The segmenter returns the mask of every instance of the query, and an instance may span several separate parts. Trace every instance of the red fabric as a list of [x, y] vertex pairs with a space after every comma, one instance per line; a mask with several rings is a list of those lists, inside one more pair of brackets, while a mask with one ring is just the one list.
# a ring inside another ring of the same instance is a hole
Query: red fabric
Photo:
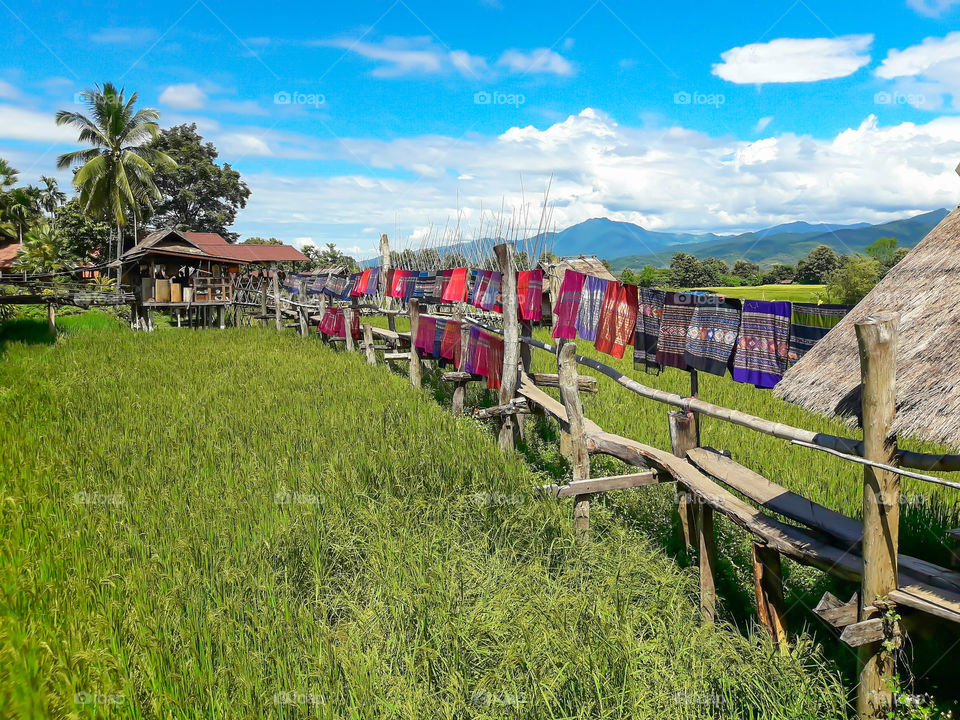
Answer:
[[543, 272], [540, 268], [529, 271], [522, 271], [518, 273], [518, 295], [520, 319], [526, 321], [538, 321], [542, 319], [542, 294]]
[[419, 319], [418, 331], [415, 339], [415, 347], [424, 353], [429, 355], [433, 355], [433, 344], [436, 331], [436, 318], [425, 316], [421, 316]]
[[332, 307], [327, 307], [318, 326], [318, 332], [328, 335], [332, 335], [336, 329], [336, 309]]
[[405, 279], [409, 276], [409, 271], [397, 269], [398, 270], [392, 271], [393, 275], [389, 287], [389, 297], [402, 298], [403, 296], [405, 285]]
[[[318, 326], [318, 332], [338, 338], [345, 338], [345, 318], [343, 310], [339, 308], [328, 307], [325, 312]], [[355, 340], [360, 338], [360, 320], [358, 312], [354, 312], [351, 324], [351, 334]]]
[[476, 286], [473, 297], [473, 307], [482, 308], [482, 303], [492, 276], [492, 271], [482, 271]]
[[576, 322], [579, 310], [582, 291], [586, 276], [581, 273], [569, 269], [565, 272], [555, 307], [553, 311], [554, 315], [554, 329], [552, 334], [554, 338], [575, 339], [577, 335], [576, 328]]
[[489, 371], [487, 377], [487, 389], [500, 389], [501, 383], [503, 366], [504, 346], [503, 339], [497, 336], [489, 335], [489, 341], [488, 364]]
[[638, 301], [637, 286], [611, 281], [607, 285], [602, 302], [595, 344], [596, 349], [617, 358], [622, 358], [627, 345], [632, 345], [638, 310]]
[[356, 296], [360, 296], [365, 294], [368, 286], [372, 271], [372, 269], [366, 269], [361, 275], [353, 290], [352, 295]]
[[446, 324], [441, 342], [441, 357], [445, 359], [454, 361], [455, 365], [460, 352], [461, 340], [461, 329], [462, 323], [450, 319]]
[[491, 335], [485, 331], [481, 331], [477, 339], [474, 361], [474, 373], [488, 378], [490, 374], [490, 343]]
[[466, 291], [467, 287], [466, 282], [467, 268], [456, 268], [450, 271], [450, 279], [443, 291], [441, 299], [445, 302], [462, 302], [465, 298]]

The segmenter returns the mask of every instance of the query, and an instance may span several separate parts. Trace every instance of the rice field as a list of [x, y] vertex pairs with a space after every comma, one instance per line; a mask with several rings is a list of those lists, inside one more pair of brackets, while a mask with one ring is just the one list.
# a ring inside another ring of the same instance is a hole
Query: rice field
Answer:
[[826, 285], [791, 285], [773, 284], [768, 285], [737, 287], [722, 287], [704, 288], [732, 298], [775, 301], [808, 302], [817, 302], [825, 298]]
[[0, 717], [259, 718], [622, 718], [840, 718], [846, 714], [846, 695], [836, 672], [804, 637], [789, 652], [777, 653], [761, 635], [730, 626], [704, 627], [698, 620], [695, 575], [679, 566], [644, 529], [624, 522], [616, 507], [598, 507], [593, 515], [594, 543], [574, 543], [568, 504], [533, 499], [528, 490], [547, 476], [517, 453], [505, 457], [484, 425], [451, 415], [435, 403], [436, 390], [412, 391], [405, 377], [308, 340], [260, 329], [139, 334], [90, 318], [51, 341], [25, 328], [4, 333], [0, 383]]

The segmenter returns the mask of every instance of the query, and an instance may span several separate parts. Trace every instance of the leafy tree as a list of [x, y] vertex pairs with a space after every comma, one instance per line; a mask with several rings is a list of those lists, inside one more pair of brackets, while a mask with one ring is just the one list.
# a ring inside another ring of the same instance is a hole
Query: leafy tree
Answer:
[[895, 266], [905, 258], [907, 254], [911, 251], [907, 248], [899, 247], [901, 248], [897, 248], [890, 262], [889, 268], [891, 268]]
[[9, 162], [0, 157], [0, 192], [5, 192], [13, 188], [17, 182], [19, 171], [12, 167]]
[[772, 268], [762, 275], [762, 284], [776, 284], [788, 280], [793, 280], [796, 273], [796, 269], [788, 265], [778, 263], [773, 265]]
[[319, 268], [341, 266], [346, 266], [350, 272], [354, 272], [358, 270], [359, 266], [354, 258], [338, 250], [334, 243], [327, 243], [325, 249], [321, 250], [317, 247], [313, 245], [306, 245], [303, 249], [304, 254], [310, 259], [310, 264], [311, 268]]
[[228, 229], [235, 221], [238, 211], [245, 207], [251, 191], [241, 179], [240, 175], [229, 163], [217, 164], [218, 152], [213, 143], [203, 141], [195, 124], [185, 124], [162, 130], [148, 146], [151, 150], [169, 157], [177, 164], [172, 167], [158, 167], [153, 177], [160, 196], [153, 208], [153, 213], [148, 222], [155, 229], [172, 228], [185, 231], [218, 233], [230, 242], [235, 242], [239, 236]]
[[108, 258], [111, 236], [110, 224], [104, 219], [98, 220], [86, 214], [83, 210], [79, 198], [74, 197], [54, 212], [53, 224], [64, 237], [70, 253], [79, 260], [104, 260]]
[[117, 258], [123, 250], [122, 229], [126, 224], [128, 211], [137, 212], [139, 207], [152, 208], [152, 202], [162, 199], [153, 179], [155, 168], [169, 168], [176, 165], [170, 157], [152, 147], [150, 141], [157, 137], [159, 112], [151, 107], [133, 111], [139, 95], [134, 93], [127, 99], [122, 88], [118, 90], [111, 82], [80, 93], [89, 106], [91, 117], [68, 111], [59, 111], [56, 116], [57, 126], [74, 126], [79, 130], [78, 141], [93, 147], [67, 153], [58, 157], [57, 166], [61, 170], [79, 165], [72, 182], [78, 191], [83, 211], [93, 217], [109, 216], [118, 231]]
[[688, 287], [708, 285], [702, 262], [695, 256], [688, 253], [678, 252], [671, 257], [670, 271], [671, 283], [678, 287]]
[[4, 195], [3, 210], [4, 217], [13, 224], [17, 232], [17, 239], [22, 243], [29, 226], [40, 216], [40, 211], [36, 188], [16, 188]]
[[240, 244], [259, 245], [279, 245], [284, 244], [279, 240], [272, 237], [268, 239], [255, 236], [246, 239]]
[[620, 281], [627, 284], [637, 285], [641, 285], [641, 276], [635, 272], [630, 268], [625, 268], [620, 275]]
[[760, 267], [758, 264], [741, 259], [739, 259], [734, 264], [732, 270], [732, 275], [745, 279], [751, 278], [760, 273]]
[[56, 230], [49, 222], [43, 221], [36, 224], [24, 237], [22, 250], [14, 262], [14, 270], [32, 272], [52, 272], [73, 266], [75, 259], [70, 252], [63, 235]]
[[704, 272], [708, 277], [709, 282], [706, 284], [714, 285], [718, 285], [722, 284], [722, 277], [730, 274], [730, 269], [727, 263], [721, 259], [713, 257], [709, 257], [702, 261]]
[[897, 251], [898, 239], [891, 237], [878, 238], [874, 243], [865, 248], [867, 255], [874, 259], [886, 267], [892, 267], [894, 257]]
[[58, 181], [54, 178], [46, 176], [41, 176], [39, 180], [43, 183], [43, 187], [39, 189], [38, 199], [39, 205], [49, 216], [53, 217], [57, 209], [65, 203], [67, 199], [66, 194], [59, 189]]
[[826, 245], [819, 245], [810, 251], [807, 257], [798, 262], [795, 279], [800, 284], [825, 284], [833, 273], [837, 270], [840, 264], [840, 260], [833, 248]]
[[849, 304], [858, 303], [877, 283], [883, 273], [883, 266], [876, 259], [860, 255], [856, 255], [851, 258], [831, 276], [827, 284], [827, 295], [832, 301]]

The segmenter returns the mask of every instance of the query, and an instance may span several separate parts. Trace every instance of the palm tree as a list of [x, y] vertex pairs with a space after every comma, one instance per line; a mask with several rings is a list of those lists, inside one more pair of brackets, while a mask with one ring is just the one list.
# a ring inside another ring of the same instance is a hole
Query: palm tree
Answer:
[[110, 82], [80, 94], [90, 107], [90, 117], [69, 111], [59, 111], [56, 116], [56, 124], [74, 126], [79, 130], [78, 141], [93, 147], [64, 154], [58, 158], [57, 167], [62, 170], [80, 164], [72, 182], [78, 191], [81, 206], [86, 214], [95, 217], [107, 216], [115, 222], [118, 234], [117, 259], [123, 252], [122, 229], [126, 224], [126, 211], [136, 214], [138, 205], [143, 205], [152, 212], [152, 202], [161, 198], [153, 179], [154, 166], [176, 167], [176, 163], [164, 153], [154, 149], [148, 145], [158, 134], [159, 112], [151, 107], [133, 111], [139, 95], [134, 93], [127, 99], [123, 87], [119, 90]]
[[4, 214], [17, 228], [19, 241], [23, 242], [25, 231], [39, 212], [36, 195], [27, 188], [16, 188], [10, 192], [5, 194]]
[[14, 263], [14, 269], [33, 273], [42, 272], [53, 272], [71, 266], [73, 259], [68, 250], [63, 237], [48, 222], [44, 221], [37, 224], [29, 231], [24, 239], [22, 248]]
[[66, 202], [67, 195], [60, 190], [56, 179], [46, 176], [40, 176], [40, 180], [44, 185], [39, 192], [39, 198], [40, 206], [52, 217], [58, 208]]
[[5, 192], [10, 189], [16, 184], [19, 173], [19, 171], [12, 167], [9, 162], [2, 158], [0, 158], [0, 192]]

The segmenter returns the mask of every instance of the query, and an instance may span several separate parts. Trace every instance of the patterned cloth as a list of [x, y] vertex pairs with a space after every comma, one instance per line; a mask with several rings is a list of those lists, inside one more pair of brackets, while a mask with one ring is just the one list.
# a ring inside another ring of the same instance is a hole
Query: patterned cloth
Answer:
[[454, 361], [455, 364], [459, 366], [459, 361], [461, 342], [461, 331], [462, 323], [454, 320], [449, 320], [445, 322], [444, 332], [441, 340], [440, 357], [445, 359]]
[[492, 275], [492, 271], [486, 271], [478, 270], [474, 271], [475, 279], [471, 293], [471, 304], [475, 307], [480, 308]]
[[488, 360], [487, 389], [499, 389], [501, 385], [503, 367], [504, 351], [504, 342], [502, 338], [492, 334], [488, 334], [489, 351], [488, 352]]
[[340, 297], [341, 300], [349, 300], [353, 293], [353, 290], [360, 277], [360, 273], [354, 273], [349, 276], [345, 285], [344, 290]]
[[787, 367], [790, 333], [791, 303], [756, 300], [746, 300], [743, 304], [740, 335], [734, 359], [733, 377], [734, 381], [752, 384], [759, 388], [772, 388], [778, 383]]
[[529, 271], [519, 271], [518, 276], [518, 297], [520, 320], [534, 322], [542, 320], [542, 304], [543, 272], [540, 268]]
[[442, 339], [444, 335], [447, 322], [445, 319], [440, 318], [436, 318], [435, 323], [435, 329], [433, 341], [431, 348], [430, 348], [432, 356], [438, 358], [442, 357], [441, 351], [442, 343]]
[[415, 348], [424, 354], [432, 355], [433, 345], [436, 329], [436, 322], [435, 318], [428, 316], [420, 316], [418, 326], [418, 328], [414, 344]]
[[[343, 309], [338, 308], [328, 307], [318, 327], [318, 332], [331, 336], [341, 338], [345, 338], [345, 318]], [[351, 324], [351, 334], [355, 340], [360, 338], [360, 320], [358, 312], [354, 312]]]
[[709, 296], [696, 305], [687, 334], [685, 354], [685, 362], [690, 369], [694, 369], [721, 376], [725, 374], [736, 345], [740, 324], [740, 303], [724, 300], [717, 296]]
[[665, 294], [656, 354], [656, 362], [661, 365], [686, 370], [687, 366], [685, 355], [687, 334], [695, 308], [694, 301], [697, 296], [686, 293], [672, 293]]
[[377, 295], [379, 291], [380, 269], [379, 267], [375, 267], [370, 270], [370, 274], [367, 285], [365, 289], [365, 294], [369, 296], [372, 295]]
[[403, 282], [404, 284], [402, 298], [404, 302], [409, 302], [414, 296], [416, 283], [419, 278], [419, 273], [414, 271], [405, 271]]
[[581, 301], [582, 291], [586, 276], [579, 272], [568, 269], [565, 273], [559, 291], [559, 295], [553, 311], [554, 321], [553, 338], [576, 339], [576, 322]]
[[613, 281], [608, 282], [602, 303], [595, 346], [597, 350], [619, 359], [623, 357], [626, 346], [632, 344], [638, 310], [638, 295], [636, 286]]
[[793, 303], [792, 308], [791, 333], [788, 359], [791, 366], [802, 357], [821, 339], [851, 310], [853, 306], [827, 304]]
[[501, 273], [495, 271], [491, 271], [489, 277], [484, 293], [480, 302], [480, 308], [485, 311], [499, 310], [499, 299], [502, 277]]
[[367, 285], [369, 281], [371, 270], [367, 269], [360, 274], [354, 287], [351, 293], [352, 297], [359, 297], [365, 294]]
[[285, 277], [281, 287], [290, 295], [299, 295], [299, 285], [300, 275], [289, 273]]
[[476, 375], [476, 367], [477, 351], [481, 330], [475, 326], [471, 326], [469, 334], [466, 356], [462, 358], [462, 369], [466, 372]]
[[345, 276], [340, 276], [332, 275], [327, 278], [324, 289], [324, 293], [335, 298], [340, 298], [346, 289], [349, 281], [349, 278]]
[[450, 275], [449, 280], [445, 286], [442, 293], [442, 298], [443, 302], [461, 302], [464, 300], [466, 291], [466, 268], [456, 268], [449, 271]]
[[404, 271], [397, 269], [388, 270], [385, 294], [389, 297], [396, 298], [402, 297]]
[[587, 274], [583, 287], [576, 324], [577, 333], [581, 338], [591, 341], [595, 341], [597, 328], [604, 296], [609, 281], [592, 276]]
[[488, 332], [480, 330], [476, 343], [475, 350], [474, 361], [475, 373], [484, 377], [489, 377], [490, 373], [490, 358], [491, 336]]
[[635, 329], [634, 348], [634, 369], [643, 369], [652, 374], [658, 374], [662, 369], [661, 365], [656, 361], [656, 355], [665, 295], [664, 291], [651, 288], [638, 288], [638, 311]]
[[326, 282], [326, 276], [318, 275], [313, 280], [308, 289], [308, 294], [315, 295], [320, 294], [324, 289]]

